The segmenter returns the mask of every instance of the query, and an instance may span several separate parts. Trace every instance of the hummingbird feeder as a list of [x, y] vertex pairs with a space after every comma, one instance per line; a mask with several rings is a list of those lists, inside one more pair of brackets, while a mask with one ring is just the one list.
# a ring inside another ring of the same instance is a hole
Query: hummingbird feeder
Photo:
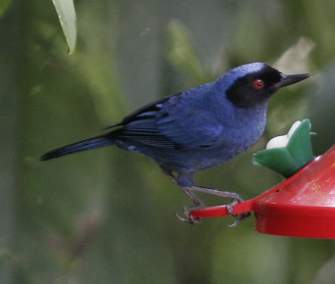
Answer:
[[[310, 135], [311, 123], [307, 120], [295, 122], [287, 135], [276, 137], [270, 140], [265, 150], [255, 153], [254, 162], [272, 169], [287, 177], [283, 182], [255, 197], [237, 204], [233, 208], [233, 214], [238, 215], [250, 213], [254, 213], [256, 220], [256, 230], [261, 233], [276, 235], [311, 238], [320, 238], [335, 239], [335, 145], [320, 157], [313, 157]], [[229, 216], [226, 205], [220, 205], [198, 209], [191, 212], [192, 217], [200, 219]]]

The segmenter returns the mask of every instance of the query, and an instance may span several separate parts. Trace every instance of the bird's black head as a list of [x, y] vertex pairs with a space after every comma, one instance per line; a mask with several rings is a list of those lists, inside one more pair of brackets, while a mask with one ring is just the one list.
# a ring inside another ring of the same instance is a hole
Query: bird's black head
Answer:
[[264, 102], [268, 100], [272, 94], [282, 87], [296, 83], [309, 77], [309, 74], [303, 74], [285, 75], [267, 64], [261, 63], [251, 63], [237, 67], [229, 71], [222, 79], [225, 78], [230, 83], [230, 87], [226, 91], [227, 98], [235, 105], [239, 107], [251, 107]]

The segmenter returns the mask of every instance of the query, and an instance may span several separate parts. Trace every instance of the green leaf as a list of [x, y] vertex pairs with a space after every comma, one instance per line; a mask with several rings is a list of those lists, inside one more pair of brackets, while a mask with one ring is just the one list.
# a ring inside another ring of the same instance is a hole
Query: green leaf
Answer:
[[73, 0], [52, 0], [56, 10], [63, 31], [69, 48], [69, 54], [73, 53], [75, 48], [77, 35], [76, 22], [76, 14], [74, 5]]
[[8, 8], [11, 2], [11, 0], [0, 0], [0, 17], [4, 15], [4, 14]]
[[202, 82], [205, 77], [205, 73], [203, 69], [199, 59], [192, 45], [190, 33], [188, 29], [182, 23], [177, 20], [172, 20], [168, 26], [168, 61], [175, 66], [185, 74], [189, 76], [196, 81]]

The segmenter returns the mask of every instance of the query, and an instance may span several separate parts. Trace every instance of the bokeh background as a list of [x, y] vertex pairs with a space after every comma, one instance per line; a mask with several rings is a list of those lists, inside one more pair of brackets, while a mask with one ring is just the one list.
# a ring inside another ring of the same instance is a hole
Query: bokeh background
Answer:
[[[74, 54], [69, 56], [57, 15], [51, 1], [1, 0], [0, 5], [10, 4], [0, 19], [0, 279], [0, 283], [119, 283], [195, 283], [267, 283], [322, 284], [335, 283], [335, 247], [333, 241], [286, 238], [257, 234], [253, 228], [253, 216], [234, 229], [226, 227], [232, 220], [209, 220], [193, 226], [178, 221], [175, 216], [189, 201], [169, 178], [151, 161], [143, 156], [111, 148], [87, 152], [44, 163], [39, 161], [39, 155], [52, 148], [99, 133], [102, 128], [116, 122], [129, 112], [150, 101], [213, 79], [230, 67], [247, 62], [262, 61], [272, 64], [288, 72], [313, 72], [313, 77], [309, 81], [281, 91], [271, 102], [268, 127], [264, 136], [256, 146], [227, 165], [200, 173], [197, 180], [199, 184], [240, 192], [247, 199], [280, 182], [281, 177], [267, 169], [251, 165], [252, 153], [264, 146], [269, 137], [284, 133], [295, 119], [310, 117], [316, 134], [313, 141], [316, 154], [320, 154], [334, 143], [335, 63], [335, 1], [291, 0], [215, 0], [205, 1], [183, 0], [123, 0], [75, 1], [77, 15], [78, 41]], [[210, 205], [221, 201], [203, 196]]]

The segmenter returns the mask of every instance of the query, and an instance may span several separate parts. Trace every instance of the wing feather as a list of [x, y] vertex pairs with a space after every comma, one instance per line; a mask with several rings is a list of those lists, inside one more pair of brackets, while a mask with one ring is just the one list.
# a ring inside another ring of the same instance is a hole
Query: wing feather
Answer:
[[115, 132], [118, 138], [133, 143], [164, 149], [190, 149], [208, 147], [213, 146], [219, 139], [224, 129], [206, 107], [206, 105], [201, 101], [202, 97], [200, 96], [192, 98], [192, 105], [189, 105], [189, 100], [187, 100], [188, 93], [180, 93], [160, 100], [141, 108], [123, 119], [117, 126], [122, 126]]

